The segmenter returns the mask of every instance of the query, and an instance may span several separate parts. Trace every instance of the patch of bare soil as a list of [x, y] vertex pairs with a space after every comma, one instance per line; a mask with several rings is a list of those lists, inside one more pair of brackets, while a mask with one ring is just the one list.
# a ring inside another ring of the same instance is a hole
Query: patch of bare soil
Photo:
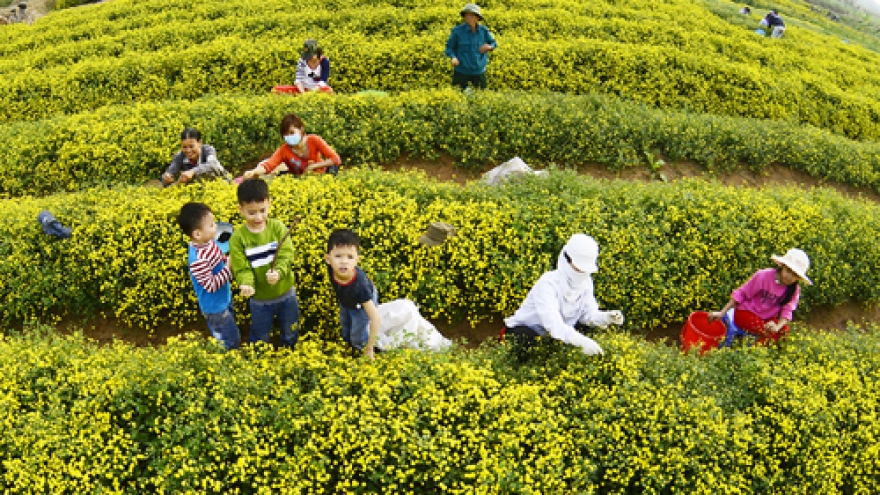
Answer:
[[[10, 3], [9, 10], [24, 2], [26, 6], [26, 14], [24, 22], [28, 24], [32, 24], [55, 9], [58, 0], [15, 0]], [[82, 8], [107, 2], [111, 0], [97, 0], [92, 2], [77, 6], [71, 8]], [[4, 14], [7, 9], [2, 9]]]
[[454, 158], [446, 154], [441, 154], [437, 159], [432, 161], [407, 157], [403, 158], [396, 163], [392, 164], [383, 165], [382, 169], [387, 171], [400, 172], [414, 170], [424, 171], [428, 175], [434, 179], [441, 181], [458, 183], [463, 185], [468, 182], [478, 180], [489, 168], [483, 169], [464, 168], [456, 166]]
[[[785, 185], [806, 189], [817, 186], [830, 187], [847, 196], [863, 198], [880, 203], [880, 195], [870, 189], [838, 184], [820, 180], [803, 173], [780, 166], [771, 166], [761, 175], [744, 169], [728, 175], [713, 174], [693, 162], [678, 162], [663, 166], [659, 171], [670, 181], [695, 177], [713, 178], [727, 185], [754, 187]], [[65, 320], [59, 327], [63, 333], [79, 329], [88, 337], [104, 344], [120, 340], [140, 346], [165, 344], [170, 337], [193, 331], [208, 337], [209, 333], [203, 322], [192, 324], [183, 329], [163, 326], [149, 332], [142, 329], [129, 328], [112, 319], [91, 319], [86, 321], [78, 320]], [[835, 307], [815, 307], [807, 314], [798, 314], [797, 318], [813, 328], [827, 330], [845, 329], [849, 322], [860, 324], [872, 321], [880, 321], [880, 307], [866, 308], [856, 303], [850, 303]], [[450, 156], [442, 156], [433, 161], [406, 158], [382, 168], [391, 171], [421, 170], [434, 179], [462, 184], [479, 179], [490, 167], [480, 170], [458, 168]], [[434, 322], [440, 332], [451, 339], [466, 341], [466, 346], [472, 348], [489, 339], [497, 338], [503, 323], [503, 315], [493, 315], [490, 319], [473, 327], [467, 322]], [[613, 172], [601, 164], [585, 164], [575, 167], [580, 174], [598, 178], [651, 182], [658, 180], [647, 167]], [[678, 345], [679, 333], [685, 321], [681, 321], [657, 328], [632, 330], [645, 335], [648, 340]], [[242, 328], [242, 341], [247, 341], [247, 325]]]
[[[691, 160], [664, 164], [655, 174], [647, 167], [628, 168], [618, 171], [609, 170], [607, 165], [595, 163], [580, 164], [573, 167], [578, 173], [595, 178], [611, 180], [617, 179], [630, 181], [659, 182], [658, 174], [662, 174], [669, 182], [687, 178], [702, 178], [716, 180], [725, 185], [757, 188], [782, 185], [797, 187], [805, 190], [816, 187], [825, 187], [833, 189], [848, 197], [866, 199], [880, 203], [880, 193], [869, 187], [848, 185], [833, 182], [811, 176], [807, 173], [776, 164], [772, 164], [759, 173], [746, 169], [740, 169], [728, 174], [712, 172]], [[454, 158], [442, 154], [437, 160], [431, 161], [419, 159], [404, 158], [394, 164], [382, 166], [383, 170], [398, 171], [417, 169], [438, 180], [455, 182], [461, 184], [480, 179], [482, 175], [490, 170], [492, 166], [479, 169], [456, 167]], [[543, 169], [542, 164], [529, 163], [534, 169]]]
[[[169, 338], [179, 336], [185, 333], [196, 332], [207, 338], [211, 336], [203, 322], [192, 323], [181, 329], [163, 325], [151, 331], [126, 326], [113, 319], [94, 318], [86, 320], [67, 319], [57, 326], [60, 332], [65, 333], [80, 331], [87, 337], [101, 344], [111, 344], [115, 341], [122, 341], [137, 346], [156, 346], [166, 344]], [[856, 303], [849, 303], [836, 307], [815, 307], [807, 314], [796, 316], [798, 322], [802, 322], [815, 329], [828, 331], [843, 330], [850, 324], [864, 325], [869, 322], [880, 321], [880, 307], [866, 308]], [[475, 348], [485, 341], [498, 338], [500, 331], [504, 324], [502, 315], [492, 315], [491, 319], [479, 323], [473, 327], [466, 321], [450, 323], [443, 321], [433, 322], [439, 331], [445, 336], [463, 344], [468, 348]], [[674, 346], [679, 345], [679, 335], [685, 322], [683, 320], [660, 327], [647, 329], [630, 328], [633, 333], [644, 335], [647, 340]], [[242, 343], [248, 340], [248, 325], [241, 325]], [[275, 345], [279, 345], [277, 331], [272, 337]]]

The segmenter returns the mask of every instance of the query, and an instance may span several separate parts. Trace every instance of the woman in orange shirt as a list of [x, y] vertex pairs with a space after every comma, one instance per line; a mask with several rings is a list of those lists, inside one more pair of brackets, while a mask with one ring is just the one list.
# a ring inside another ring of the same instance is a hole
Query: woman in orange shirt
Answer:
[[282, 120], [280, 130], [285, 143], [277, 149], [272, 156], [263, 161], [252, 170], [243, 173], [245, 179], [275, 172], [301, 175], [308, 172], [337, 174], [341, 161], [339, 156], [320, 136], [312, 134], [305, 134], [305, 124], [300, 117], [294, 114], [286, 114]]

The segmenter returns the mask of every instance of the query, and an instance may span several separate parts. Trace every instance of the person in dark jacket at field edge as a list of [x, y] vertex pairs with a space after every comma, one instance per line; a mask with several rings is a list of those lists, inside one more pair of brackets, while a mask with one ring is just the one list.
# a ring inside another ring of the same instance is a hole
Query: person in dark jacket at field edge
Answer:
[[487, 85], [485, 72], [488, 61], [488, 53], [498, 47], [496, 41], [487, 27], [478, 23], [483, 19], [479, 6], [475, 4], [466, 4], [460, 13], [464, 22], [453, 28], [446, 44], [445, 55], [450, 58], [453, 68], [452, 84], [464, 90], [468, 88], [469, 83], [475, 87], [485, 89]]
[[770, 10], [762, 20], [760, 23], [761, 26], [770, 28], [771, 32], [770, 36], [773, 38], [781, 38], [785, 31], [786, 27], [783, 20], [776, 10]]

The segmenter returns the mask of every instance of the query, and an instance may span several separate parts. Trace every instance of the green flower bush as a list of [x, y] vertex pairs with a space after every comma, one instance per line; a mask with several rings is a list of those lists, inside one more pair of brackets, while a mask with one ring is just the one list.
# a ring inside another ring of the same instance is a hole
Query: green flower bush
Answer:
[[[367, 89], [395, 92], [449, 86], [449, 65], [442, 52], [446, 36], [458, 19], [459, 3], [418, 0], [312, 4], [309, 24], [300, 23], [300, 13], [281, 0], [266, 0], [258, 5], [242, 0], [196, 5], [178, 0], [123, 1], [53, 16], [28, 29], [16, 29], [0, 36], [0, 70], [5, 82], [0, 98], [0, 123], [87, 112], [108, 105], [198, 98], [206, 94], [266, 93], [275, 85], [292, 83], [301, 41], [307, 38], [318, 38], [333, 61], [333, 88], [342, 94]], [[500, 49], [493, 54], [488, 74], [493, 88], [613, 95], [661, 108], [807, 124], [855, 139], [876, 141], [880, 136], [880, 78], [877, 74], [878, 53], [854, 44], [846, 45], [814, 28], [820, 20], [801, 4], [773, 5], [785, 9], [789, 32], [783, 40], [767, 40], [752, 33], [756, 21], [717, 15], [709, 6], [688, 0], [591, 2], [564, 0], [538, 6], [526, 0], [510, 0], [487, 7], [487, 20], [499, 38]], [[700, 29], [689, 29], [680, 19], [700, 19]]]
[[[353, 170], [335, 177], [279, 178], [272, 183], [273, 215], [288, 224], [298, 213], [302, 219], [292, 236], [296, 256], [293, 267], [306, 328], [328, 336], [335, 334], [337, 306], [326, 277], [323, 256], [329, 231], [342, 226], [354, 229], [363, 238], [363, 267], [380, 289], [383, 301], [405, 296], [419, 302], [428, 317], [476, 322], [513, 313], [542, 272], [554, 266], [558, 251], [572, 233], [582, 231], [594, 236], [601, 246], [600, 271], [594, 276], [601, 305], [624, 310], [633, 328], [648, 328], [683, 320], [693, 310], [717, 309], [757, 269], [771, 266], [770, 255], [797, 245], [811, 256], [810, 278], [817, 284], [805, 289], [798, 315], [817, 305], [835, 305], [855, 300], [867, 304], [880, 301], [880, 249], [874, 241], [879, 231], [877, 205], [846, 199], [831, 190], [805, 191], [783, 187], [758, 190], [729, 187], [699, 179], [660, 184], [596, 181], [561, 172], [496, 188], [473, 183], [466, 186], [433, 182], [422, 175]], [[0, 318], [7, 323], [72, 315], [114, 315], [123, 323], [149, 329], [163, 323], [182, 325], [200, 319], [186, 270], [186, 240], [173, 220], [185, 201], [204, 201], [212, 207], [217, 218], [240, 225], [234, 187], [218, 182], [167, 189], [127, 187], [0, 201], [0, 213], [6, 220], [0, 227]], [[443, 220], [458, 227], [457, 237], [434, 250], [420, 245], [416, 240], [431, 221]], [[74, 231], [72, 240], [56, 241], [41, 232], [35, 216], [46, 207]], [[244, 301], [237, 299], [240, 317], [245, 318]]]
[[598, 161], [613, 170], [650, 166], [645, 157], [658, 152], [672, 160], [692, 160], [714, 171], [731, 171], [743, 167], [760, 172], [776, 162], [823, 179], [880, 189], [880, 144], [855, 142], [819, 129], [789, 123], [659, 110], [609, 97], [511, 92], [484, 92], [474, 99], [448, 89], [409, 92], [385, 97], [370, 95], [289, 97], [276, 95], [207, 97], [191, 102], [164, 102], [105, 107], [93, 113], [0, 126], [0, 196], [43, 195], [60, 191], [77, 191], [89, 186], [140, 182], [159, 177], [180, 145], [179, 134], [184, 127], [195, 126], [202, 131], [205, 142], [216, 147], [222, 164], [236, 172], [251, 167], [282, 144], [276, 128], [284, 113], [295, 112], [304, 118], [308, 132], [320, 134], [343, 157], [344, 167], [395, 162], [405, 157], [431, 159], [445, 152], [462, 166], [478, 168], [519, 156], [532, 164], [579, 164]]
[[305, 338], [295, 352], [248, 348], [226, 354], [213, 342], [194, 337], [173, 340], [160, 348], [136, 348], [120, 342], [102, 348], [78, 335], [63, 337], [29, 327], [27, 335], [0, 337], [0, 467], [0, 487], [4, 492], [209, 493], [542, 493], [874, 493], [880, 490], [880, 424], [877, 413], [880, 367], [877, 328], [817, 334], [797, 327], [782, 349], [736, 347], [699, 357], [618, 332], [596, 334], [607, 355], [589, 358], [573, 348], [548, 342], [524, 354], [511, 354], [507, 344], [437, 354], [403, 351], [383, 354], [377, 361], [353, 360], [340, 346]]

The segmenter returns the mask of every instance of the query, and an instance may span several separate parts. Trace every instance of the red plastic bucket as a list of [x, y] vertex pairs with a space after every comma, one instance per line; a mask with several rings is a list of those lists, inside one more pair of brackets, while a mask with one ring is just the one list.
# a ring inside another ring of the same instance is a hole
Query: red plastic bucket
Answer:
[[[278, 94], [286, 94], [297, 95], [302, 94], [296, 85], [278, 85], [272, 87], [272, 92]], [[326, 85], [327, 84], [319, 85], [319, 90], [325, 93], [333, 94], [333, 91], [331, 87]]]
[[272, 87], [272, 92], [280, 94], [293, 94], [297, 95], [301, 93], [300, 92], [296, 85], [280, 85]]
[[722, 321], [718, 320], [709, 322], [707, 312], [699, 311], [691, 313], [681, 331], [680, 338], [682, 348], [685, 353], [693, 347], [699, 347], [701, 355], [711, 349], [716, 349], [725, 337], [726, 333], [726, 327]]

